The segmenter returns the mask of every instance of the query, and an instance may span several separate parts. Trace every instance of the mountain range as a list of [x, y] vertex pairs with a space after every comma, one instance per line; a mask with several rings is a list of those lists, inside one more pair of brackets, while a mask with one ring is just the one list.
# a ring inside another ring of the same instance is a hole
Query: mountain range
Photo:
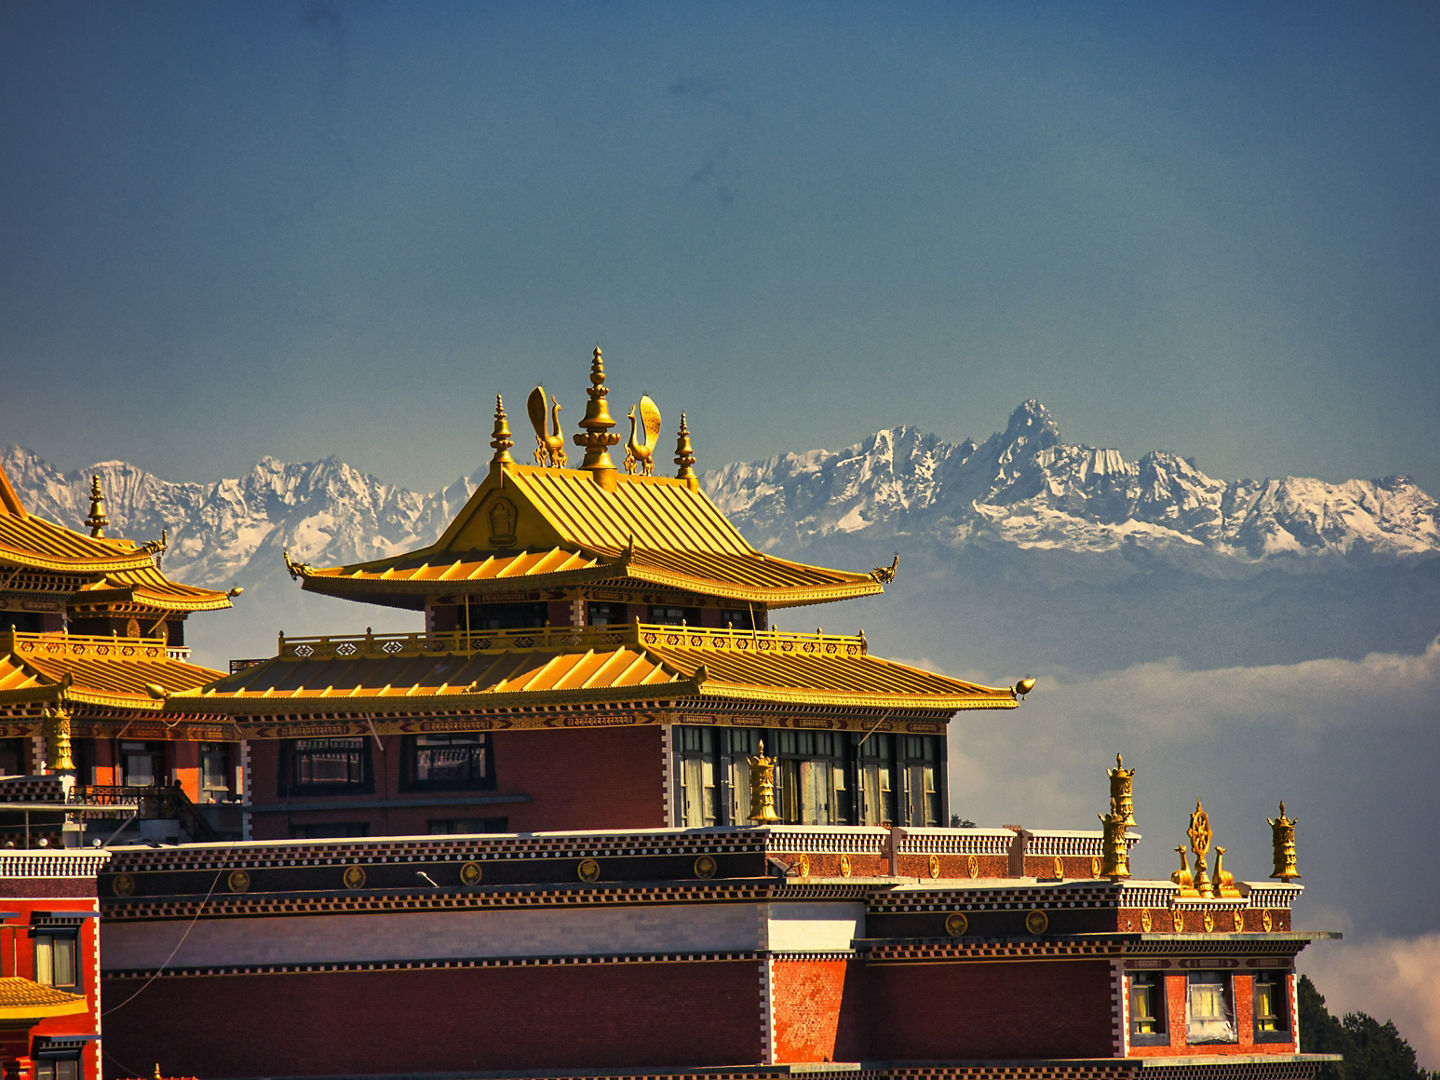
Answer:
[[[1107, 668], [1176, 654], [1198, 664], [1269, 655], [1284, 661], [1382, 648], [1420, 649], [1437, 631], [1431, 613], [1440, 607], [1440, 506], [1406, 476], [1332, 483], [1296, 477], [1260, 481], [1211, 479], [1188, 458], [1158, 450], [1128, 461], [1118, 451], [1064, 443], [1051, 413], [1033, 399], [1018, 406], [1003, 430], [982, 441], [949, 442], [909, 426], [883, 430], [844, 451], [815, 450], [725, 466], [705, 474], [702, 485], [754, 545], [788, 557], [860, 569], [901, 556], [901, 574], [885, 599], [857, 602], [870, 634], [883, 627], [889, 653], [1008, 676], [1015, 662]], [[302, 594], [285, 573], [281, 551], [317, 566], [353, 562], [415, 548], [433, 540], [464, 503], [484, 469], [429, 494], [388, 485], [333, 458], [298, 465], [263, 457], [244, 477], [205, 483], [170, 482], [118, 460], [63, 474], [20, 446], [0, 452], [0, 462], [31, 512], [78, 529], [90, 508], [90, 476], [101, 476], [112, 534], [144, 541], [168, 534], [163, 569], [177, 580], [216, 587], [246, 586], [234, 612], [191, 620], [191, 641], [208, 662], [270, 652], [274, 633], [347, 632], [380, 616], [391, 630], [407, 613], [360, 608]]]

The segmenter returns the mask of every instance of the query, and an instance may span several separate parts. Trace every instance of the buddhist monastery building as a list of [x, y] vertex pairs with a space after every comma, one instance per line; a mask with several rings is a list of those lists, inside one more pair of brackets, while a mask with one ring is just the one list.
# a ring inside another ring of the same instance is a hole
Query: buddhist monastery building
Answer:
[[[685, 414], [676, 428], [672, 476], [660, 475], [661, 411], [643, 395], [632, 409], [622, 468], [603, 358], [595, 348], [571, 467], [555, 399], [538, 386], [529, 397], [534, 463], [518, 460], [503, 401], [495, 399], [489, 472], [435, 544], [389, 558], [339, 567], [285, 560], [300, 588], [369, 605], [334, 635], [280, 638], [274, 657], [233, 662], [229, 675], [191, 667], [172, 652], [182, 614], [228, 598], [168, 583], [146, 550], [29, 521], [10, 491], [0, 515], [0, 566], [14, 569], [0, 600], [14, 608], [0, 696], [18, 770], [64, 772], [58, 715], [92, 756], [78, 772], [94, 784], [163, 775], [200, 800], [217, 746], [243, 800], [242, 839], [112, 846], [98, 875], [104, 1076], [143, 1076], [146, 1061], [205, 1080], [275, 1077], [481, 1077], [771, 1078], [827, 1072], [871, 1080], [1306, 1080], [1330, 1057], [1300, 1053], [1294, 957], [1319, 934], [1291, 925], [1298, 885], [1294, 821], [1284, 810], [1245, 835], [1272, 844], [1272, 879], [1235, 882], [1198, 800], [1170, 880], [1132, 880], [1129, 853], [1139, 841], [1133, 766], [1075, 779], [1095, 789], [1100, 828], [949, 827], [947, 744], [951, 722], [1008, 722], [1035, 680], [985, 687], [882, 658], [863, 634], [781, 631], [774, 622], [798, 609], [884, 592], [900, 560], [864, 572], [809, 566], [755, 550], [701, 491]], [[396, 635], [377, 625], [390, 607], [424, 613], [424, 631]], [[18, 1042], [7, 1075], [62, 1076], [24, 1069]]]
[[[219, 678], [222, 673], [189, 663], [183, 625], [190, 614], [230, 608], [232, 594], [173, 582], [158, 567], [164, 539], [142, 545], [104, 535], [108, 524], [99, 478], [94, 478], [88, 536], [28, 513], [0, 469], [0, 840], [44, 833], [51, 842], [112, 838], [127, 816], [144, 815], [158, 838], [216, 839], [225, 832], [239, 833], [238, 734], [212, 717], [165, 710], [164, 696], [196, 689]], [[43, 812], [39, 805], [69, 803], [65, 814]], [[12, 804], [32, 804], [23, 813]]]

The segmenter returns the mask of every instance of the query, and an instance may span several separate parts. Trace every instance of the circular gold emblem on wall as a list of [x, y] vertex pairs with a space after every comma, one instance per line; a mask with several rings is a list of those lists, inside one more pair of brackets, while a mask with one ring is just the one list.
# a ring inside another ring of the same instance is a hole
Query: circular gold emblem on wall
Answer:
[[1042, 909], [1033, 909], [1025, 915], [1025, 928], [1031, 935], [1041, 935], [1048, 929], [1049, 923], [1048, 914]]
[[227, 886], [232, 893], [242, 893], [247, 891], [251, 884], [251, 877], [245, 870], [235, 869], [227, 876]]
[[1235, 932], [1239, 933], [1244, 931], [1244, 920], [1243, 913], [1238, 909], [1233, 912], [1233, 924]]
[[963, 912], [950, 912], [946, 917], [944, 926], [947, 934], [952, 937], [958, 937], [964, 935], [968, 929], [968, 918]]
[[577, 873], [580, 880], [588, 883], [596, 881], [600, 874], [600, 865], [596, 859], [587, 857], [578, 864]]
[[1215, 927], [1215, 920], [1212, 912], [1206, 911], [1203, 917], [1203, 925], [1205, 932], [1209, 933], [1214, 931]]
[[716, 860], [708, 854], [703, 854], [694, 859], [693, 870], [695, 877], [702, 879], [713, 878], [717, 870]]
[[479, 884], [483, 877], [483, 872], [479, 863], [472, 861], [468, 861], [461, 865], [459, 873], [459, 879], [462, 885], [469, 887]]
[[341, 878], [346, 888], [353, 889], [362, 888], [365, 884], [367, 876], [364, 868], [355, 863], [346, 867]]
[[979, 865], [978, 860], [974, 854], [970, 854], [967, 858], [967, 870], [969, 877], [973, 879], [978, 877]]
[[842, 876], [847, 878], [852, 875], [852, 866], [850, 858], [848, 854], [842, 854], [840, 858], [840, 871]]
[[1092, 857], [1090, 861], [1090, 865], [1092, 877], [1096, 878], [1100, 877], [1102, 866], [1102, 860], [1098, 857]]
[[1140, 918], [1140, 924], [1143, 932], [1148, 933], [1152, 931], [1153, 922], [1151, 912], [1148, 908], [1142, 910]]
[[806, 878], [810, 876], [811, 867], [808, 855], [802, 854], [799, 858], [797, 865], [798, 870], [801, 877]]
[[1262, 918], [1262, 924], [1264, 931], [1269, 932], [1273, 929], [1273, 921], [1271, 912], [1268, 909], [1263, 911]]
[[114, 895], [120, 897], [127, 897], [133, 894], [135, 885], [134, 880], [130, 875], [122, 873], [114, 876], [111, 882], [111, 889]]
[[1064, 864], [1061, 856], [1055, 856], [1053, 860], [1053, 876], [1057, 878], [1064, 878]]
[[1172, 924], [1176, 933], [1182, 932], [1184, 928], [1184, 918], [1183, 913], [1180, 909], [1175, 909], [1172, 914]]
[[931, 854], [928, 859], [928, 870], [929, 876], [933, 879], [938, 878], [940, 874], [940, 860], [936, 854]]

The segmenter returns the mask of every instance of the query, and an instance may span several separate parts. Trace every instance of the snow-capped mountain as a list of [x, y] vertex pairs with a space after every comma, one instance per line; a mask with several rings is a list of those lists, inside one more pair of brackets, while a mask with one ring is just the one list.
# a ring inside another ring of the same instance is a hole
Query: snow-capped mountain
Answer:
[[[902, 555], [902, 572], [883, 605], [860, 601], [867, 625], [892, 633], [891, 654], [930, 657], [940, 665], [998, 663], [1019, 651], [1058, 663], [1113, 664], [1207, 646], [1211, 663], [1244, 649], [1249, 658], [1282, 648], [1324, 656], [1430, 639], [1439, 629], [1430, 613], [1440, 608], [1440, 560], [1415, 558], [1440, 552], [1440, 512], [1435, 501], [1406, 477], [1332, 484], [1310, 479], [1219, 481], [1180, 456], [1158, 451], [1128, 462], [1117, 451], [1065, 444], [1048, 410], [1031, 400], [1015, 410], [1006, 428], [983, 441], [951, 443], [908, 427], [885, 430], [843, 451], [816, 450], [714, 469], [702, 481], [719, 506], [758, 548], [821, 564], [861, 569]], [[306, 595], [286, 575], [281, 551], [316, 565], [344, 564], [412, 549], [435, 539], [464, 503], [481, 472], [428, 495], [386, 484], [334, 459], [294, 465], [263, 457], [245, 476], [206, 484], [168, 482], [124, 462], [111, 461], [63, 474], [20, 447], [0, 451], [0, 462], [29, 510], [76, 529], [90, 511], [90, 475], [100, 474], [112, 534], [143, 542], [168, 534], [164, 571], [190, 584], [247, 590], [232, 612], [192, 619], [187, 633], [201, 661], [220, 665], [227, 657], [269, 655], [277, 629], [292, 633], [353, 632], [371, 622], [388, 630], [418, 629], [418, 616]], [[968, 617], [944, 643], [914, 637], [914, 626], [951, 624], [962, 610]], [[1044, 605], [1045, 620], [973, 617], [1023, 604]]]
[[1021, 547], [1101, 552], [1136, 543], [1157, 552], [1202, 549], [1229, 559], [1260, 560], [1279, 555], [1420, 555], [1440, 551], [1440, 521], [1436, 501], [1405, 477], [1331, 483], [1301, 478], [1224, 481], [1208, 477], [1186, 458], [1159, 450], [1127, 462], [1118, 451], [1064, 443], [1046, 407], [1032, 399], [1015, 410], [1005, 430], [981, 442], [950, 443], [908, 427], [885, 430], [846, 450], [781, 455], [764, 462], [727, 465], [705, 477], [707, 490], [750, 539], [763, 545], [806, 544], [829, 534], [882, 531], [888, 536], [915, 536], [956, 548], [978, 539]]

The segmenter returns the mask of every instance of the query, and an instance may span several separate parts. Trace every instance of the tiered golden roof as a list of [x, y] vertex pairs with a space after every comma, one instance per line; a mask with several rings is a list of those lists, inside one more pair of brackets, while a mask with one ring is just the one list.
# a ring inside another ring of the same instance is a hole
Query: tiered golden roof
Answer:
[[602, 357], [597, 347], [592, 361], [587, 411], [573, 440], [586, 450], [583, 463], [567, 470], [559, 430], [559, 405], [552, 396], [548, 417], [542, 386], [531, 392], [528, 408], [537, 439], [537, 466], [517, 464], [502, 401], [497, 398], [490, 473], [440, 538], [432, 545], [403, 555], [339, 567], [317, 568], [286, 560], [307, 591], [417, 610], [441, 596], [485, 597], [589, 584], [641, 583], [717, 599], [778, 609], [880, 593], [893, 575], [893, 567], [862, 573], [821, 568], [765, 555], [749, 545], [699, 487], [688, 426], [683, 414], [676, 443], [676, 477], [650, 476], [662, 417], [653, 401], [643, 394], [629, 418], [644, 417], [645, 442], [632, 431], [624, 475], [611, 462], [607, 449], [618, 441], [608, 408]]
[[557, 704], [686, 703], [694, 709], [747, 702], [947, 715], [959, 709], [1015, 707], [1014, 689], [979, 686], [871, 656], [863, 637], [636, 624], [593, 628], [543, 628], [476, 634], [329, 637], [282, 640], [280, 656], [169, 700], [172, 708], [193, 712], [327, 718], [361, 714], [414, 715]]
[[168, 579], [155, 564], [156, 552], [163, 549], [163, 541], [138, 546], [129, 540], [82, 534], [26, 512], [4, 471], [0, 468], [0, 573], [7, 567], [19, 572], [38, 571], [47, 576], [35, 591], [72, 595], [87, 610], [105, 609], [124, 612], [184, 612], [230, 608], [230, 596], [226, 592], [184, 585]]
[[34, 705], [63, 703], [155, 713], [163, 707], [163, 700], [151, 690], [152, 686], [167, 695], [196, 689], [221, 677], [221, 672], [170, 658], [164, 639], [23, 633], [9, 630], [0, 631], [0, 713], [32, 711]]
[[[321, 569], [292, 564], [307, 590], [400, 607], [423, 608], [426, 598], [440, 593], [479, 596], [516, 590], [628, 581], [660, 585], [709, 596], [779, 608], [881, 593], [883, 574], [829, 570], [766, 555], [751, 547], [705, 494], [682, 478], [614, 474], [612, 491], [593, 481], [588, 471], [506, 463], [492, 471], [436, 543], [411, 553], [364, 563]], [[504, 513], [508, 530], [497, 533], [497, 518]]]

